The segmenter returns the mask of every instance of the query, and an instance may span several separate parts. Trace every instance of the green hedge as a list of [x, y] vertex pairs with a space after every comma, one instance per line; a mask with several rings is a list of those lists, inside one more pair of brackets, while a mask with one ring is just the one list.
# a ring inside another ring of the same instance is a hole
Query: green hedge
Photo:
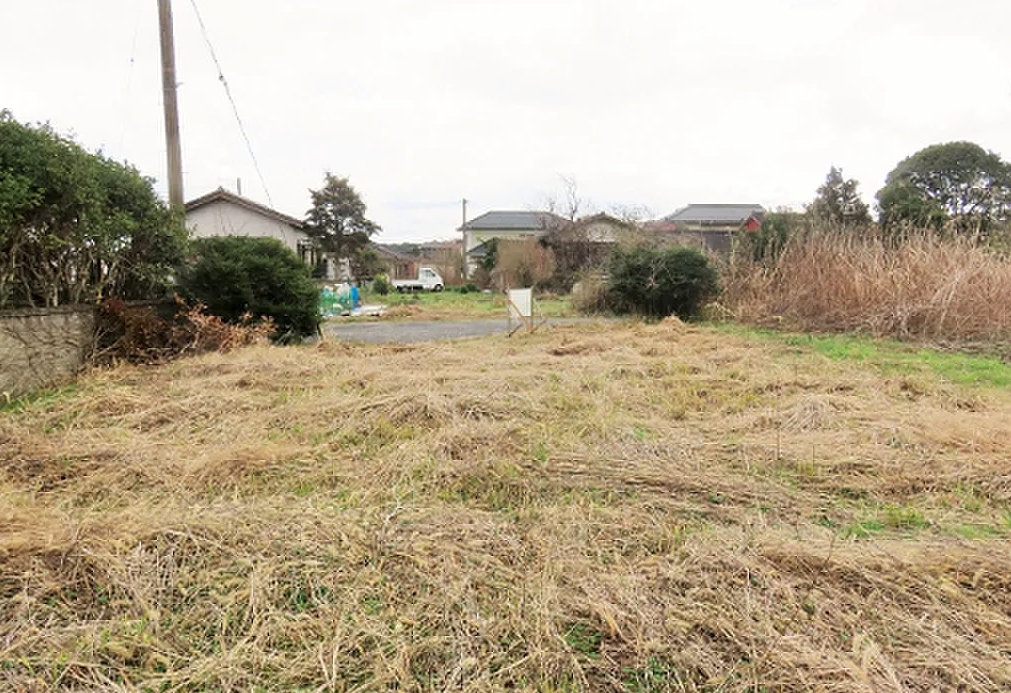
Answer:
[[193, 245], [194, 253], [179, 275], [179, 291], [186, 300], [203, 303], [208, 313], [233, 323], [240, 323], [248, 316], [271, 319], [276, 327], [275, 341], [297, 341], [318, 331], [320, 320], [318, 305], [320, 292], [311, 277], [310, 269], [281, 241], [271, 238], [231, 237], [210, 237], [196, 240]]

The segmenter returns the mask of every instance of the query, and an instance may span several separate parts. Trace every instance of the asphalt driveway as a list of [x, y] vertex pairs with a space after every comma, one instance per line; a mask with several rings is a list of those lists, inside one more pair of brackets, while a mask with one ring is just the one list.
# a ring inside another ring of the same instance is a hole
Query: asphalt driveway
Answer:
[[[448, 340], [497, 334], [507, 335], [507, 321], [503, 318], [491, 320], [477, 320], [395, 321], [358, 321], [337, 319], [329, 321], [323, 325], [324, 334], [329, 337], [352, 342], [387, 343], [409, 343]], [[598, 321], [591, 318], [549, 318], [546, 324], [537, 329], [544, 329], [554, 325], [575, 324]]]

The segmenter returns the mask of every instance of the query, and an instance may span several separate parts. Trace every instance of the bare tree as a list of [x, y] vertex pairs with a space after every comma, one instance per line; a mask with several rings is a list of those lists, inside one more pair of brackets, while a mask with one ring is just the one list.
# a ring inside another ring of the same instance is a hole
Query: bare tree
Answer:
[[544, 211], [560, 216], [573, 223], [583, 213], [592, 210], [592, 204], [580, 196], [578, 184], [574, 176], [567, 174], [559, 174], [558, 176], [563, 188], [560, 196], [554, 193], [544, 196]]
[[637, 225], [644, 221], [651, 219], [655, 216], [654, 211], [646, 205], [636, 204], [613, 204], [610, 209], [610, 214], [622, 221], [631, 224]]

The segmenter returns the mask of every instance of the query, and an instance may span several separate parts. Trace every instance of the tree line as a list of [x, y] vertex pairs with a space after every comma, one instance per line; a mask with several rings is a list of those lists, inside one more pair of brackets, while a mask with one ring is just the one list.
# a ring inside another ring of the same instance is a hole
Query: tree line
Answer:
[[[931, 229], [984, 236], [1008, 223], [1011, 210], [1011, 165], [995, 153], [971, 142], [958, 141], [928, 146], [901, 161], [886, 177], [885, 184], [876, 194], [879, 226], [887, 232], [905, 228]], [[844, 178], [840, 169], [832, 167], [823, 185], [818, 188], [816, 197], [805, 211], [813, 221], [841, 226], [866, 227], [872, 223], [870, 209], [859, 197], [857, 181]]]
[[[83, 149], [73, 139], [55, 132], [50, 126], [19, 124], [8, 111], [0, 111], [0, 309], [21, 306], [54, 306], [77, 303], [98, 303], [110, 297], [125, 300], [164, 296], [173, 289], [230, 319], [264, 312], [287, 324], [288, 332], [305, 333], [315, 328], [315, 294], [308, 268], [291, 262], [288, 248], [269, 239], [190, 240], [181, 213], [171, 211], [153, 190], [153, 181], [129, 165]], [[898, 163], [877, 193], [877, 227], [891, 233], [914, 227], [986, 237], [996, 229], [1006, 228], [1011, 207], [1011, 166], [998, 155], [973, 143], [961, 141], [928, 146]], [[321, 189], [310, 189], [304, 229], [316, 249], [335, 258], [349, 258], [358, 276], [374, 274], [378, 260], [369, 254], [369, 241], [381, 228], [367, 217], [366, 204], [347, 178], [327, 172]], [[857, 180], [848, 179], [834, 166], [803, 215], [808, 221], [840, 227], [871, 228], [875, 225], [869, 207], [860, 197]], [[792, 226], [791, 215], [771, 214], [750, 241], [758, 256], [782, 246]], [[568, 286], [579, 274], [579, 265], [602, 259], [554, 250], [563, 260]], [[297, 311], [279, 299], [278, 284], [262, 278], [271, 273], [284, 277], [284, 285], [297, 284], [290, 300], [300, 302]], [[570, 204], [578, 204], [573, 183], [570, 187]], [[567, 247], [572, 239], [549, 239]]]

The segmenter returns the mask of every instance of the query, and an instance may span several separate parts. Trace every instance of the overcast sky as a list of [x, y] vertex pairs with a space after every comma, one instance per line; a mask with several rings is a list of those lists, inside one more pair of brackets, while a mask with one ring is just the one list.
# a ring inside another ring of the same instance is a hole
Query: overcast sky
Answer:
[[[491, 209], [540, 209], [548, 196], [564, 197], [560, 176], [571, 177], [594, 211], [639, 204], [662, 217], [689, 203], [737, 202], [799, 207], [810, 201], [832, 164], [857, 180], [868, 203], [896, 163], [926, 145], [964, 138], [1011, 159], [1011, 3], [1004, 0], [302, 0], [195, 0], [261, 168], [266, 189], [256, 173], [200, 28], [192, 0], [173, 0], [186, 199], [241, 181], [244, 194], [300, 219], [309, 205], [308, 189], [321, 186], [325, 170], [350, 178], [382, 230], [380, 242], [453, 238], [461, 220], [460, 199], [468, 198], [470, 218]], [[73, 133], [82, 146], [134, 164], [167, 194], [156, 0], [5, 0], [0, 15], [0, 104], [22, 122], [48, 121], [59, 131]]]

